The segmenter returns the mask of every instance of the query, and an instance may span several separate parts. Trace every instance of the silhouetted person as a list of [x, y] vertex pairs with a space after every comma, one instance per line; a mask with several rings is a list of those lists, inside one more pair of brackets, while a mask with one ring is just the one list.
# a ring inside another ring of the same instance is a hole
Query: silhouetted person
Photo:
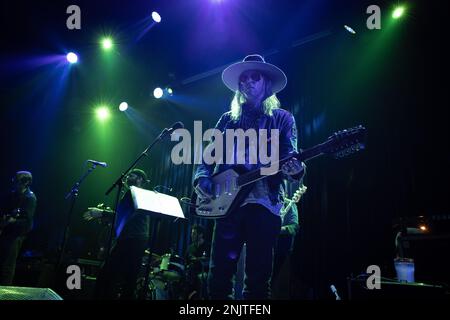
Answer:
[[4, 197], [1, 203], [0, 218], [0, 285], [8, 286], [12, 284], [14, 278], [17, 258], [26, 235], [31, 231], [33, 224], [33, 218], [36, 206], [36, 197], [30, 189], [32, 182], [32, 174], [27, 171], [18, 171], [12, 180], [12, 189], [10, 193]]

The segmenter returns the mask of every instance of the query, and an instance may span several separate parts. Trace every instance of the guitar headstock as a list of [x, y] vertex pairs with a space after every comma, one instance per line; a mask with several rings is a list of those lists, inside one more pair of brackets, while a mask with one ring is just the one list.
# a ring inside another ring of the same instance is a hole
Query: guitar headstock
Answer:
[[354, 153], [361, 151], [365, 148], [364, 140], [365, 138], [366, 128], [361, 125], [355, 127], [343, 130], [336, 132], [331, 136], [328, 139], [324, 144], [323, 148], [323, 152], [331, 154], [336, 158], [342, 158]]
[[307, 188], [307, 187], [303, 185], [302, 184], [296, 192], [295, 191], [293, 198], [292, 196], [292, 201], [296, 203], [300, 200], [301, 196], [306, 192]]

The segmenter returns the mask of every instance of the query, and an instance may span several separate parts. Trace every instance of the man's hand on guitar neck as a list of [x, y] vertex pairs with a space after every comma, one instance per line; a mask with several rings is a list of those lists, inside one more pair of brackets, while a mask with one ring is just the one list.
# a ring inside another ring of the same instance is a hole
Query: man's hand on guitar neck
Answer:
[[301, 162], [294, 157], [282, 165], [281, 169], [284, 174], [287, 175], [291, 176], [298, 175], [302, 173], [302, 175], [304, 174], [306, 166], [303, 162]]

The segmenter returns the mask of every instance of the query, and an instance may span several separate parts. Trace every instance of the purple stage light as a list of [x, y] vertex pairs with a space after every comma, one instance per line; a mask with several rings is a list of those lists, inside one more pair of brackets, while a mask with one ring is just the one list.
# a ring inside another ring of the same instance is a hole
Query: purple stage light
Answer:
[[158, 12], [153, 11], [151, 15], [154, 22], [155, 21], [156, 23], [160, 23], [161, 21], [161, 17]]

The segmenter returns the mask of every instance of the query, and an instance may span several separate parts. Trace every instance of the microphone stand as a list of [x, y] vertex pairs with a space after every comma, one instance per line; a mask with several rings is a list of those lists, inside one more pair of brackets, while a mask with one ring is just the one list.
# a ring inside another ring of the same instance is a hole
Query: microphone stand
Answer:
[[156, 143], [163, 139], [166, 135], [171, 133], [173, 131], [172, 128], [165, 128], [155, 140], [142, 152], [139, 156], [128, 168], [125, 172], [123, 172], [120, 176], [111, 186], [104, 194], [108, 196], [111, 193], [113, 189], [117, 187], [117, 192], [114, 207], [114, 211], [112, 219], [110, 233], [106, 250], [107, 254], [104, 263], [105, 267], [108, 263], [112, 247], [112, 243], [114, 236], [115, 225], [120, 196], [123, 186], [123, 180], [127, 175], [140, 161], [144, 156], [148, 156], [148, 152], [153, 148]]
[[93, 164], [80, 178], [72, 187], [70, 191], [66, 194], [65, 199], [66, 200], [70, 199], [71, 201], [68, 215], [66, 225], [64, 230], [63, 239], [57, 264], [57, 271], [61, 265], [63, 260], [64, 254], [67, 244], [73, 212], [76, 200], [78, 198], [80, 185], [92, 171], [96, 168], [97, 164]]

